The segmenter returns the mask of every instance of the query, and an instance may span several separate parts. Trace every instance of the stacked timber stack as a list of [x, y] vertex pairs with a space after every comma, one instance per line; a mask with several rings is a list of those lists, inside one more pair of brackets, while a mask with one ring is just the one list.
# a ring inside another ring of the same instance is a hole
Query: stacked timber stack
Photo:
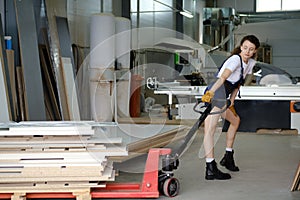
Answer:
[[102, 135], [97, 135], [93, 126], [85, 124], [75, 125], [63, 125], [63, 123], [56, 124], [48, 122], [42, 124], [26, 123], [31, 125], [27, 126], [23, 124], [0, 130], [0, 194], [13, 194], [17, 197], [13, 199], [19, 199], [21, 195], [28, 193], [48, 193], [65, 192], [72, 193], [76, 196], [77, 193], [89, 195], [92, 188], [105, 187], [106, 181], [114, 181], [115, 177], [115, 173], [112, 161], [108, 158], [111, 156], [125, 156], [128, 154], [126, 150], [122, 145], [121, 138], [112, 138]]

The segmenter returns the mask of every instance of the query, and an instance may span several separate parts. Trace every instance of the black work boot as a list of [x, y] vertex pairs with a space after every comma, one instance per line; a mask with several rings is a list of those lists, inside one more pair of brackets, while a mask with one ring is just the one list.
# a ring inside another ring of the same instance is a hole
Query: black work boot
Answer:
[[226, 151], [225, 155], [224, 156], [220, 162], [221, 165], [226, 167], [228, 170], [233, 171], [239, 171], [239, 169], [235, 164], [234, 158], [233, 157], [234, 151], [230, 152], [231, 151]]
[[224, 180], [229, 179], [231, 178], [230, 174], [221, 172], [217, 167], [217, 164], [214, 159], [212, 162], [208, 163], [206, 163], [206, 172], [205, 179], [208, 180], [215, 180], [213, 179]]

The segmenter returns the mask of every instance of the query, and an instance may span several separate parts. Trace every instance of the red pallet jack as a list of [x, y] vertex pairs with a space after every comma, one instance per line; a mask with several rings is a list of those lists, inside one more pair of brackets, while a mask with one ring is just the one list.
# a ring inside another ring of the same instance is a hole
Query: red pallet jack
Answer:
[[[142, 183], [107, 183], [105, 188], [93, 188], [90, 193], [90, 198], [115, 198], [119, 199], [124, 198], [158, 198], [162, 194], [169, 197], [174, 197], [178, 195], [180, 187], [178, 179], [174, 178], [174, 174], [173, 171], [177, 169], [179, 165], [179, 158], [186, 148], [199, 127], [204, 121], [208, 115], [214, 113], [210, 113], [212, 108], [211, 104], [208, 104], [203, 112], [196, 110], [197, 103], [194, 107], [195, 111], [202, 114], [180, 143], [179, 147], [175, 150], [168, 148], [154, 148], [149, 150], [144, 172]], [[25, 198], [34, 199], [47, 199], [54, 198], [59, 199], [76, 198], [75, 194], [69, 193], [27, 193]], [[12, 194], [8, 194], [0, 193], [0, 199], [11, 199]], [[160, 161], [160, 156], [162, 156], [162, 170], [159, 169]]]

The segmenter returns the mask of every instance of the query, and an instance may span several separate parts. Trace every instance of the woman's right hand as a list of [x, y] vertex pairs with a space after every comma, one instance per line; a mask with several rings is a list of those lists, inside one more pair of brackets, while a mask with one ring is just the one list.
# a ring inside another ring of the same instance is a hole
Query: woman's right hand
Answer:
[[209, 103], [211, 103], [211, 101], [214, 96], [214, 92], [209, 90], [205, 92], [205, 93], [202, 97], [202, 102]]

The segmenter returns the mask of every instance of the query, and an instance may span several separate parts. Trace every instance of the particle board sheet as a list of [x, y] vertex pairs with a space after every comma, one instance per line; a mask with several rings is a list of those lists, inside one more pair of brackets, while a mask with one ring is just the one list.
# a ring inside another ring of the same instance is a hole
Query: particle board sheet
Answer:
[[15, 183], [28, 182], [32, 183], [39, 182], [43, 182], [47, 181], [48, 182], [52, 181], [61, 182], [65, 182], [66, 180], [74, 182], [75, 181], [115, 181], [115, 175], [116, 177], [115, 171], [110, 168], [107, 167], [101, 176], [77, 176], [73, 174], [73, 176], [65, 177], [66, 176], [62, 176], [56, 177], [58, 176], [48, 177], [26, 177], [22, 178], [18, 177], [17, 178], [11, 177], [2, 177], [0, 181], [0, 186], [1, 184], [2, 183]]
[[102, 172], [104, 169], [104, 167], [100, 165], [98, 166], [85, 166], [84, 168], [81, 166], [73, 166], [51, 167], [26, 167], [14, 168], [10, 167], [2, 168], [0, 169], [1, 179], [2, 182], [2, 178], [36, 178], [43, 177], [46, 181], [48, 176], [49, 177], [65, 177], [65, 181], [66, 179], [67, 181], [68, 177], [72, 177], [76, 174], [80, 175], [81, 176], [91, 176], [98, 177], [102, 176]]
[[61, 145], [65, 146], [70, 145], [79, 145], [102, 144], [111, 143], [118, 144], [122, 143], [122, 138], [116, 138], [96, 137], [92, 137], [74, 136], [70, 137], [62, 136], [58, 137], [50, 136], [32, 136], [34, 137], [28, 136], [22, 136], [18, 137], [12, 136], [3, 136], [5, 137], [0, 137], [0, 147], [5, 146], [14, 145], [18, 146], [19, 145], [25, 145], [38, 146], [52, 144], [53, 146], [57, 146]]
[[31, 135], [29, 136], [38, 135], [44, 135], [42, 136], [49, 135], [58, 135], [64, 136], [69, 135], [73, 136], [74, 135], [78, 135], [82, 136], [87, 135], [93, 135], [95, 131], [90, 128], [92, 127], [12, 127], [8, 129], [10, 130], [1, 130], [0, 132], [0, 136], [20, 136]]
[[25, 105], [28, 115], [26, 120], [46, 120], [46, 110], [44, 102], [44, 98], [42, 78], [41, 71], [38, 47], [37, 31], [32, 31], [36, 29], [36, 25], [34, 13], [33, 1], [24, 1], [14, 0], [16, 15], [18, 31], [20, 49], [21, 63], [23, 70], [24, 79], [25, 87]]

